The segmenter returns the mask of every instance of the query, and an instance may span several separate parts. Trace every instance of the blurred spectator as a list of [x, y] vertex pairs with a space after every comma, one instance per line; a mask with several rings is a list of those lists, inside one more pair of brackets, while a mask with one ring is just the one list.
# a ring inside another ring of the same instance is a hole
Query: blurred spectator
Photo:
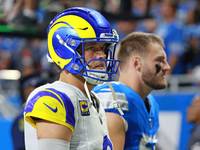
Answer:
[[185, 53], [183, 59], [183, 61], [186, 71], [187, 74], [191, 74], [193, 73], [193, 69], [197, 66], [200, 65], [200, 25], [199, 28], [198, 26], [199, 30], [198, 32], [198, 29], [194, 27], [192, 33], [191, 32], [188, 38], [188, 45]]
[[195, 8], [197, 1], [198, 0], [179, 0], [178, 6], [177, 9], [177, 17], [181, 22], [186, 23], [187, 21], [187, 19], [189, 19], [187, 15], [189, 11], [193, 10]]
[[[38, 70], [41, 70], [41, 67], [45, 67], [44, 70], [50, 69], [46, 66], [41, 66], [41, 63], [44, 63], [44, 60], [40, 59], [44, 56], [46, 56], [46, 50], [47, 48], [46, 39], [44, 40], [36, 38], [27, 39], [23, 38], [14, 37], [4, 37], [0, 38], [0, 69], [13, 69], [18, 70], [20, 71], [22, 75], [27, 75], [32, 73]], [[46, 58], [45, 61], [47, 61]]]
[[12, 69], [10, 68], [11, 66], [12, 60], [12, 56], [15, 51], [22, 46], [24, 42], [23, 39], [21, 39], [13, 37], [0, 37], [0, 69]]
[[188, 107], [187, 114], [187, 122], [190, 123], [194, 124], [194, 128], [192, 129], [190, 138], [188, 144], [188, 150], [199, 150], [200, 148], [200, 95], [196, 95], [193, 99], [190, 107]]
[[119, 37], [120, 41], [122, 39], [128, 34], [132, 32], [136, 29], [137, 24], [136, 21], [126, 20], [117, 20], [114, 24], [113, 28], [117, 30]]
[[0, 48], [0, 70], [4, 70], [9, 68], [8, 67], [10, 66], [10, 53], [9, 53], [5, 51], [2, 51]]
[[13, 19], [10, 21], [15, 25], [20, 25], [33, 26], [37, 24], [37, 11], [39, 4], [39, 0], [17, 0], [17, 1], [14, 7], [14, 14], [15, 12]]
[[176, 0], [163, 0], [162, 4], [161, 5], [161, 14], [163, 18], [163, 21], [159, 23], [159, 24], [155, 31], [156, 34], [163, 38], [165, 45], [165, 49], [167, 56], [169, 64], [171, 67], [171, 72], [168, 73], [170, 74], [180, 74], [184, 72], [184, 67], [182, 61], [182, 59], [184, 51], [184, 43], [183, 32], [183, 28], [182, 24], [178, 22], [176, 16], [176, 12], [178, 4]]
[[27, 75], [32, 73], [38, 70], [41, 70], [41, 58], [43, 54], [46, 49], [43, 45], [42, 40], [37, 39], [33, 38], [34, 39], [28, 39], [24, 40], [24, 43], [18, 49], [16, 46], [16, 50], [12, 53], [12, 62], [10, 68], [19, 70], [20, 71], [22, 75]]
[[10, 24], [10, 23], [16, 25], [21, 25], [32, 26], [37, 24], [37, 11], [39, 4], [39, 0], [18, 0], [14, 1], [8, 0], [10, 1], [5, 1], [5, 5], [9, 6], [9, 8], [5, 9], [3, 15], [2, 20], [3, 20]]
[[131, 9], [131, 13], [135, 16], [144, 16], [147, 10], [148, 5], [147, 4], [148, 0], [131, 0], [131, 6], [132, 4]]
[[[115, 14], [115, 15], [120, 13], [120, 6], [124, 6], [122, 5], [121, 4], [121, 0], [105, 0], [104, 5], [106, 5], [102, 7], [103, 10], [109, 13], [114, 14]], [[125, 0], [127, 1], [129, 0]]]
[[[151, 0], [150, 2], [146, 0], [138, 1], [134, 2], [134, 0], [132, 0], [132, 15], [137, 16], [143, 17], [143, 19], [141, 19], [137, 20], [137, 26], [136, 31], [138, 31], [150, 33], [155, 32], [153, 31], [157, 28], [158, 22], [159, 22], [161, 17], [159, 11], [160, 13], [160, 0]], [[139, 8], [138, 13], [134, 12]]]
[[185, 73], [190, 74], [192, 74], [196, 66], [200, 65], [200, 28], [200, 1], [199, 1], [196, 6], [196, 8], [192, 9], [189, 11], [188, 11], [186, 23], [187, 23], [184, 28], [184, 36], [186, 40], [187, 45], [185, 54], [184, 55], [184, 64], [186, 71]]
[[29, 95], [33, 90], [39, 86], [44, 84], [50, 81], [50, 74], [47, 72], [36, 72], [31, 74], [30, 74], [26, 76], [22, 76], [20, 80], [20, 93], [22, 101], [22, 107], [18, 114], [14, 120], [11, 131], [12, 136], [13, 146], [14, 150], [25, 150], [24, 139], [24, 120], [23, 115], [24, 109], [24, 105]]
[[160, 13], [158, 13], [162, 10], [161, 9], [162, 0], [151, 0], [150, 3], [150, 8], [149, 12], [150, 10], [150, 15], [157, 21], [161, 21], [162, 18]]
[[0, 24], [6, 24], [6, 22], [10, 15], [9, 15], [13, 7], [14, 2], [13, 1], [15, 0], [0, 0], [0, 9], [1, 15], [0, 20]]
[[96, 10], [99, 11], [101, 10], [102, 4], [101, 6], [101, 1], [99, 0], [88, 0], [88, 2], [87, 2], [85, 7], [91, 8]]
[[137, 21], [137, 26], [135, 30], [138, 31], [150, 33], [155, 32], [153, 31], [157, 28], [158, 22], [159, 22], [161, 17], [159, 11], [160, 13], [160, 0], [152, 0], [150, 1], [146, 0], [138, 1], [132, 0], [132, 15], [136, 17], [139, 17]]

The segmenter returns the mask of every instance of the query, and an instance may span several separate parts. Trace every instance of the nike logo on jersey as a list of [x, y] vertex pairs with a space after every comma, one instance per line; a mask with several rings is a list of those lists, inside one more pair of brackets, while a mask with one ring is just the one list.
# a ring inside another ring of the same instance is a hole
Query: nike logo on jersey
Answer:
[[55, 109], [51, 107], [44, 103], [43, 104], [49, 108], [49, 109], [55, 113], [57, 112], [57, 106]]

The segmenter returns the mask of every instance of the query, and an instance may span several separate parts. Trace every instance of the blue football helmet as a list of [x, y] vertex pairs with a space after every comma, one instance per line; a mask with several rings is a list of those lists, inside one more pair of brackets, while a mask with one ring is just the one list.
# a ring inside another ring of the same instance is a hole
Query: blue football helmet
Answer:
[[[53, 18], [48, 27], [47, 32], [48, 36], [47, 40], [48, 46], [48, 54], [47, 56], [49, 61], [53, 61], [58, 65], [61, 70], [67, 69], [69, 73], [75, 74], [79, 74], [83, 76], [85, 80], [92, 84], [97, 84], [101, 83], [105, 81], [109, 81], [113, 80], [112, 75], [117, 72], [119, 65], [119, 60], [114, 59], [116, 44], [120, 41], [117, 33], [113, 28], [113, 31], [109, 23], [105, 18], [105, 17], [98, 12], [92, 9], [83, 7], [74, 7], [65, 10], [60, 13]], [[106, 43], [107, 47], [105, 51], [107, 58], [105, 59], [92, 59], [88, 62], [85, 61], [84, 56], [84, 43], [90, 43], [93, 42], [102, 42]], [[87, 65], [92, 61], [105, 61], [105, 70], [91, 70]], [[83, 51], [80, 54], [80, 49]]]

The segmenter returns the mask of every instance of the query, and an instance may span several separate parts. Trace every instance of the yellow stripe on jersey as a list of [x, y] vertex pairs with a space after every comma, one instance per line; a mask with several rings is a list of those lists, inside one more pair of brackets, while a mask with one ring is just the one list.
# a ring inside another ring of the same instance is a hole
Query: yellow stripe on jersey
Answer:
[[[32, 111], [26, 113], [25, 116], [26, 121], [31, 124], [35, 129], [36, 127], [35, 123], [32, 118], [33, 117], [38, 118], [56, 123], [66, 126], [72, 130], [73, 133], [74, 129], [74, 128], [70, 123], [66, 122], [66, 116], [67, 114], [66, 107], [63, 101], [60, 96], [56, 93], [50, 90], [45, 89], [45, 90], [39, 92], [49, 92], [55, 95], [55, 97], [52, 96], [47, 94], [38, 98], [36, 102], [35, 102], [33, 106]], [[30, 99], [29, 103], [33, 103], [30, 101], [34, 101], [34, 99]]]
[[52, 93], [57, 96], [62, 104], [63, 108], [64, 106], [64, 104], [61, 98], [58, 94], [53, 91], [48, 89], [45, 89], [41, 91], [47, 91]]

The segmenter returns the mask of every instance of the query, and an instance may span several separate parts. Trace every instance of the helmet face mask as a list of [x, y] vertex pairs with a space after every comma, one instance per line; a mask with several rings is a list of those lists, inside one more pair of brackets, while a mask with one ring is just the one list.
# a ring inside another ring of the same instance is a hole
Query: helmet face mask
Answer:
[[[104, 43], [107, 45], [105, 49], [105, 52], [103, 52], [106, 56], [106, 58], [104, 60], [103, 58], [99, 59], [94, 58], [89, 60], [87, 63], [86, 59], [84, 54], [83, 57], [80, 58], [83, 60], [83, 67], [84, 73], [82, 74], [86, 80], [90, 83], [92, 82], [92, 84], [99, 84], [105, 81], [109, 81], [113, 80], [112, 75], [114, 73], [116, 73], [119, 65], [119, 61], [118, 60], [114, 60], [114, 56], [113, 58], [115, 52], [114, 52], [116, 44], [113, 48], [111, 45], [113, 44], [108, 43]], [[95, 63], [101, 66], [101, 69], [92, 69], [91, 65], [89, 65], [93, 63], [93, 67]], [[84, 49], [83, 51], [85, 51]]]
[[[85, 80], [92, 84], [98, 84], [104, 81], [108, 81], [112, 80], [112, 74], [116, 73], [119, 65], [119, 60], [114, 59], [115, 52], [115, 48], [119, 38], [115, 30], [112, 30], [109, 24], [105, 18], [98, 12], [94, 10], [86, 8], [80, 7], [75, 7], [66, 10], [57, 15], [51, 22], [49, 26], [47, 31], [48, 35], [48, 57], [59, 66], [60, 69], [63, 70], [67, 69], [69, 73], [75, 74], [79, 74], [83, 76]], [[85, 57], [85, 50], [84, 45], [87, 43], [106, 43], [106, 48], [104, 52], [107, 58], [103, 59], [96, 59], [94, 58], [86, 62]], [[105, 64], [105, 70], [97, 70], [89, 68], [89, 64], [97, 61]]]

